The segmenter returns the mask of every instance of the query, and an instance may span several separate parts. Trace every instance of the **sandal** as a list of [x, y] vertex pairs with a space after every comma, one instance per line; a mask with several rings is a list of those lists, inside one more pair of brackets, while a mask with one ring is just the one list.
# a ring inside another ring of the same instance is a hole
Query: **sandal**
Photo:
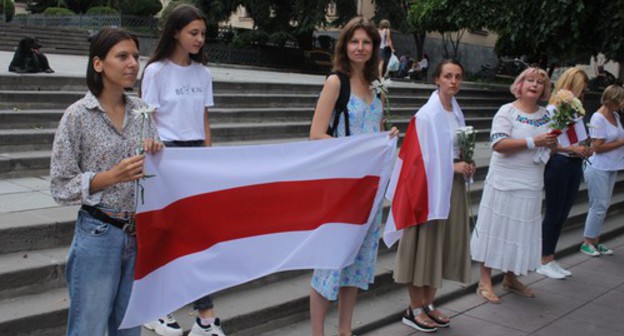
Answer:
[[500, 298], [490, 289], [486, 288], [480, 284], [479, 284], [476, 291], [476, 294], [483, 299], [491, 303], [495, 304], [499, 304], [500, 302]]
[[[402, 319], [402, 323], [406, 324], [408, 326], [425, 333], [431, 333], [437, 331], [437, 326], [435, 322], [428, 317], [421, 308], [417, 308], [413, 309], [409, 306]], [[424, 314], [425, 319], [418, 321], [415, 317], [422, 315], [420, 314]]]
[[535, 295], [534, 291], [523, 284], [515, 277], [511, 277], [505, 276], [503, 282], [502, 286], [504, 290], [514, 293], [518, 295], [534, 299]]
[[450, 325], [450, 321], [449, 317], [441, 313], [433, 304], [430, 304], [423, 307], [423, 310], [428, 317], [436, 323], [438, 327], [445, 328], [449, 327]]

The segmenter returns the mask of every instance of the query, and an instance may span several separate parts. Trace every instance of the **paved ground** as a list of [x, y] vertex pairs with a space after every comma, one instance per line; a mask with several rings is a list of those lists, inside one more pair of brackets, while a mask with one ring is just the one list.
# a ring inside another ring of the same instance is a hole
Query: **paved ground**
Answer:
[[[485, 302], [474, 294], [465, 295], [439, 307], [452, 318], [451, 327], [447, 329], [439, 329], [437, 335], [460, 336], [524, 336], [528, 335], [543, 336], [624, 336], [624, 237], [620, 236], [606, 244], [616, 251], [612, 256], [589, 257], [578, 252], [560, 260], [561, 264], [573, 271], [573, 277], [563, 280], [549, 279], [534, 273], [522, 278], [523, 282], [527, 283], [536, 291], [536, 298], [529, 299], [504, 292], [500, 285], [495, 286], [496, 294], [501, 295], [502, 303], [497, 305]], [[397, 321], [392, 325], [364, 334], [366, 336], [404, 336], [421, 334]]]

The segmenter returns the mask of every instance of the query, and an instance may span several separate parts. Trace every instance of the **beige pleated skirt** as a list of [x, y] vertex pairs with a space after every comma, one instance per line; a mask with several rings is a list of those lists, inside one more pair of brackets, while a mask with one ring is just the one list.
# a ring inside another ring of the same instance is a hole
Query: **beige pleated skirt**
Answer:
[[465, 183], [463, 175], [455, 174], [452, 188], [450, 214], [447, 220], [436, 220], [405, 229], [400, 240], [395, 264], [394, 279], [397, 283], [410, 284], [421, 287], [426, 286], [437, 288], [441, 287], [442, 279], [446, 279], [463, 283], [468, 283], [471, 279], [471, 264], [469, 251], [470, 233], [469, 217], [465, 192]]

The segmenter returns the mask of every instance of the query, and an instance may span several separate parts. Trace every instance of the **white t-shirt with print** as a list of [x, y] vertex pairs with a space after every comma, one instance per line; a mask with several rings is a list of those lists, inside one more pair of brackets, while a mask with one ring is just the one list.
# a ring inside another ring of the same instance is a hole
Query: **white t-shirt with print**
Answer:
[[[591, 116], [590, 127], [590, 135], [592, 139], [601, 139], [605, 140], [605, 143], [613, 142], [624, 138], [624, 131], [618, 114], [614, 113], [617, 126], [612, 125], [601, 113], [596, 112]], [[624, 147], [618, 147], [618, 148], [602, 153], [595, 153], [588, 159], [592, 167], [599, 170], [610, 171], [615, 171], [624, 169]]]
[[208, 68], [199, 63], [193, 62], [188, 66], [181, 66], [168, 60], [151, 63], [145, 68], [141, 85], [142, 99], [151, 106], [156, 108], [155, 117], [161, 141], [176, 141], [205, 140], [204, 119], [205, 107], [210, 107], [214, 105], [211, 73]]

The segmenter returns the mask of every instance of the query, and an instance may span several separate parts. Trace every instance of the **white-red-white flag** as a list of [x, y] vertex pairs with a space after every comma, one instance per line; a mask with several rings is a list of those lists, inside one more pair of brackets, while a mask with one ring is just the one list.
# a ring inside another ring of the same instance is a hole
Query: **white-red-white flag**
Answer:
[[156, 176], [141, 181], [145, 191], [144, 202], [137, 207], [137, 230], [138, 252], [135, 270], [135, 278], [128, 308], [121, 328], [137, 326], [171, 312], [205, 295], [273, 273], [286, 270], [320, 268], [335, 269], [351, 264], [381, 203], [395, 158], [396, 138], [390, 140], [386, 132], [327, 140], [270, 145], [211, 148], [183, 148], [167, 149], [146, 158], [145, 172]]
[[[447, 112], [437, 111], [435, 102], [439, 99], [435, 91], [428, 103], [412, 118], [408, 126], [388, 188], [386, 196], [392, 202], [386, 223], [383, 238], [386, 245], [390, 247], [401, 237], [402, 230], [408, 227], [422, 224], [428, 221], [447, 218], [450, 210], [450, 199], [453, 177], [453, 158], [452, 137], [448, 125]], [[460, 125], [464, 125], [463, 116], [458, 116]], [[429, 102], [434, 106], [430, 108]], [[454, 107], [457, 102], [453, 101]], [[460, 111], [458, 106], [455, 110]]]

